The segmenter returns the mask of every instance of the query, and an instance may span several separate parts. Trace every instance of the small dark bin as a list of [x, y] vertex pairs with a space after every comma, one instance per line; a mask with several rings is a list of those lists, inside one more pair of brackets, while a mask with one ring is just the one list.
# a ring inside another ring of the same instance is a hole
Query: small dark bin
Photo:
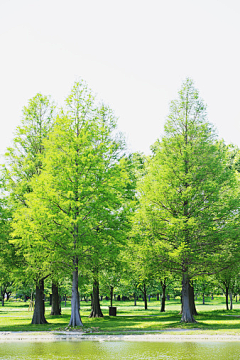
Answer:
[[116, 316], [117, 307], [109, 307], [109, 316]]

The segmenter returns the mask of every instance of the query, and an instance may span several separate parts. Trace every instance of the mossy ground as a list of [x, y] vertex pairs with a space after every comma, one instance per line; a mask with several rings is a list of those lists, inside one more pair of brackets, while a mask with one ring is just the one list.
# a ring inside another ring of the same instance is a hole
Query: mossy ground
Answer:
[[[108, 316], [108, 310], [109, 302], [105, 300], [101, 302], [101, 306], [104, 316], [103, 318], [89, 318], [90, 310], [90, 302], [81, 302], [81, 315], [84, 326], [84, 331], [92, 333], [107, 334], [130, 334], [159, 331], [165, 331], [181, 329], [184, 330], [189, 329], [184, 333], [189, 334], [197, 328], [199, 333], [207, 333], [214, 334], [219, 333], [240, 334], [240, 302], [234, 302], [234, 310], [225, 311], [225, 300], [223, 296], [218, 296], [213, 300], [207, 297], [205, 305], [201, 305], [201, 301], [195, 301], [199, 315], [195, 316], [197, 323], [191, 324], [180, 323], [181, 315], [179, 314], [180, 308], [180, 300], [171, 300], [166, 302], [166, 313], [160, 313], [160, 303], [153, 299], [148, 304], [148, 310], [144, 310], [144, 306], [143, 301], [139, 301], [135, 307], [132, 301], [117, 301], [112, 305], [117, 307], [117, 317], [112, 317]], [[22, 301], [17, 301], [10, 299], [3, 308], [0, 305], [0, 331], [44, 331], [57, 330], [61, 331], [66, 329], [70, 318], [71, 306], [69, 301], [66, 308], [62, 302], [62, 316], [50, 316], [50, 307], [46, 301], [46, 318], [49, 324], [41, 325], [31, 325], [32, 312], [28, 310], [30, 304]]]

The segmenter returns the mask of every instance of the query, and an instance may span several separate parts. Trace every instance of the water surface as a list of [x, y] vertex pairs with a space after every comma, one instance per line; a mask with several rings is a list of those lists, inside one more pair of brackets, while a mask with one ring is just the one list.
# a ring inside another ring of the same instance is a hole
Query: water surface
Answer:
[[134, 359], [142, 360], [143, 359], [162, 359], [166, 360], [172, 359], [176, 360], [187, 359], [206, 359], [217, 360], [226, 359], [240, 359], [240, 342], [138, 342], [106, 341], [102, 342], [94, 341], [67, 341], [45, 342], [19, 342], [10, 342], [0, 343], [0, 359], [9, 360], [27, 360], [37, 360], [79, 359], [83, 360]]

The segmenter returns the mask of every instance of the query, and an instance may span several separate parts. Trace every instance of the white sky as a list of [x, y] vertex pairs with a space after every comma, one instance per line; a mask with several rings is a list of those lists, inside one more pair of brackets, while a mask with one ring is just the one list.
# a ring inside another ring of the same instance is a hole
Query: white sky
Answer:
[[22, 107], [38, 92], [51, 96], [61, 105], [68, 94], [75, 80], [81, 77], [89, 84], [90, 88], [112, 107], [119, 119], [119, 129], [126, 134], [131, 150], [149, 153], [149, 148], [163, 133], [163, 126], [169, 107], [169, 102], [177, 97], [177, 93], [185, 77], [191, 77], [208, 107], [208, 119], [217, 126], [219, 134], [227, 143], [232, 142], [240, 147], [240, 16], [240, 0], [70, 0], [0, 0], [0, 155], [10, 145], [15, 128], [20, 124]]

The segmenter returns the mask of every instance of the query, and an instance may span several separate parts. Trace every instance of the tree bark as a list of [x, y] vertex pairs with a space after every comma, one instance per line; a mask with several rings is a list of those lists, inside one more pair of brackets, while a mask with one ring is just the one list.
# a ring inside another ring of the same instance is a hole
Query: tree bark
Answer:
[[110, 305], [112, 308], [113, 298], [113, 286], [110, 286]]
[[99, 283], [97, 279], [95, 279], [93, 283], [92, 303], [91, 306], [92, 307], [91, 312], [89, 316], [91, 318], [99, 317], [103, 317], [103, 315], [100, 307], [99, 296]]
[[80, 315], [79, 310], [79, 301], [78, 282], [78, 267], [76, 266], [74, 271], [73, 272], [72, 290], [71, 309], [71, 316], [69, 324], [69, 326], [75, 327], [78, 326], [83, 326]]
[[198, 315], [195, 304], [194, 295], [194, 289], [193, 284], [189, 282], [189, 295], [190, 307], [192, 315]]
[[61, 301], [58, 290], [58, 286], [52, 282], [52, 302], [51, 315], [61, 315]]
[[37, 285], [36, 283], [36, 294], [35, 301], [34, 312], [31, 324], [47, 324], [47, 322], [45, 318], [45, 313], [44, 294], [44, 281], [42, 278]]
[[1, 293], [2, 301], [1, 299], [2, 303], [2, 307], [3, 306], [5, 305], [4, 301], [5, 291], [6, 289], [3, 287], [1, 287]]
[[183, 311], [183, 306], [182, 293], [181, 295], [181, 309], [179, 313], [179, 315], [182, 315]]
[[230, 288], [226, 287], [226, 293], [225, 291], [226, 301], [226, 310], [229, 310], [228, 301], [228, 295], [229, 289]]
[[184, 272], [182, 276], [182, 316], [181, 321], [184, 322], [188, 323], [192, 323], [196, 322], [192, 314], [190, 305], [189, 296], [189, 280], [188, 275]]
[[147, 310], [147, 293], [145, 283], [144, 284], [143, 290], [144, 300], [145, 310]]
[[231, 290], [229, 294], [230, 300], [230, 310], [234, 309], [233, 308], [233, 298]]
[[165, 282], [161, 282], [162, 289], [161, 304], [161, 308], [160, 312], [165, 312], [165, 308], [166, 294], [166, 286]]

